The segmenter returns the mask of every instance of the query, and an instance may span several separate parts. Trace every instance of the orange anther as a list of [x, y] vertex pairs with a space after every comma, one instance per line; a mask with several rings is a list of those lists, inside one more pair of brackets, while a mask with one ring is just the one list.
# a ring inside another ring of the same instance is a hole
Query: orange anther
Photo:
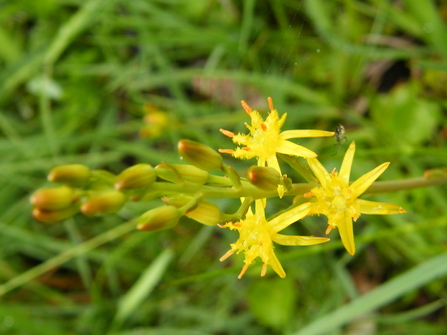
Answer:
[[247, 265], [244, 265], [239, 275], [238, 274], [238, 279], [241, 279], [245, 273], [247, 271], [248, 267]]
[[249, 151], [252, 150], [248, 147], [242, 147], [241, 149], [245, 151]]
[[232, 154], [234, 153], [234, 150], [230, 149], [219, 149], [217, 150], [221, 153]]
[[308, 192], [304, 194], [303, 193], [303, 197], [308, 198], [313, 196], [313, 193], [312, 192]]
[[267, 130], [267, 126], [263, 123], [261, 121], [260, 125], [262, 130], [265, 131]]
[[264, 263], [262, 267], [261, 273], [261, 277], [265, 276], [265, 275], [267, 271], [267, 264]]
[[271, 97], [268, 97], [268, 102], [270, 111], [273, 111], [274, 110], [273, 101]]
[[249, 114], [251, 114], [252, 110], [247, 103], [243, 100], [242, 99], [241, 104], [245, 111]]
[[219, 129], [220, 132], [226, 136], [231, 138], [234, 137], [234, 133], [230, 131], [223, 129]]
[[228, 258], [229, 257], [234, 254], [234, 251], [231, 249], [227, 251], [219, 260], [221, 262]]
[[330, 225], [329, 225], [325, 232], [326, 235], [329, 234], [334, 227]]

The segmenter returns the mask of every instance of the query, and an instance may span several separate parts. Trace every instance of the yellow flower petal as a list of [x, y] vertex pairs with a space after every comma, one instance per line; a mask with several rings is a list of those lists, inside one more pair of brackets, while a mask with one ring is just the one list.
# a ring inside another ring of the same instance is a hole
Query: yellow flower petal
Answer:
[[354, 182], [349, 188], [352, 190], [352, 197], [356, 198], [366, 191], [372, 184], [386, 169], [389, 165], [391, 163], [387, 162], [386, 162], [377, 167], [371, 171], [365, 174]]
[[284, 140], [279, 142], [279, 144], [276, 149], [276, 152], [285, 154], [293, 156], [298, 156], [306, 158], [312, 158], [317, 157], [316, 153], [302, 146], [301, 146], [289, 141]]
[[307, 215], [311, 211], [312, 204], [308, 202], [300, 205], [289, 210], [276, 217], [269, 222], [271, 227], [272, 231], [276, 233], [284, 229], [293, 223], [301, 219]]
[[286, 276], [286, 274], [282, 266], [275, 253], [273, 251], [270, 255], [269, 264], [273, 269], [281, 278], [285, 278]]
[[355, 253], [355, 245], [354, 240], [353, 225], [351, 217], [345, 217], [337, 223], [337, 225], [342, 242], [347, 251], [352, 255], [356, 254]]
[[324, 131], [320, 130], [286, 130], [288, 131], [284, 131], [280, 134], [281, 138], [285, 140], [293, 138], [299, 138], [318, 137], [327, 137], [334, 136], [335, 132]]
[[361, 214], [374, 214], [378, 215], [399, 214], [406, 213], [406, 210], [402, 207], [397, 205], [385, 203], [369, 201], [360, 199], [355, 200], [359, 206]]
[[325, 189], [326, 188], [328, 187], [328, 181], [330, 177], [328, 173], [322, 164], [315, 158], [309, 158], [311, 159], [307, 159], [309, 166], [312, 170], [320, 183], [321, 187]]
[[346, 185], [349, 185], [349, 183], [351, 168], [355, 151], [355, 142], [353, 141], [350, 145], [344, 157], [340, 170], [339, 176]]
[[293, 246], [307, 246], [324, 243], [330, 240], [329, 238], [319, 237], [299, 236], [295, 236], [279, 234], [275, 234], [272, 236], [272, 240], [278, 244], [282, 245]]

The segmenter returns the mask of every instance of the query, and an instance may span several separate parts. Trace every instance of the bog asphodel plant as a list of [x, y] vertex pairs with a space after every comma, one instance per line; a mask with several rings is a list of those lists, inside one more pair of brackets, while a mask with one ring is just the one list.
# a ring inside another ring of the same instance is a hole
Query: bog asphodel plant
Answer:
[[[390, 163], [386, 162], [360, 177], [355, 182], [350, 182], [350, 173], [354, 158], [355, 143], [351, 142], [345, 154], [340, 170], [332, 169], [326, 170], [313, 151], [291, 140], [299, 138], [335, 136], [334, 132], [322, 130], [282, 130], [287, 114], [280, 115], [273, 105], [272, 99], [268, 98], [270, 112], [265, 119], [242, 100], [242, 106], [251, 119], [251, 124], [246, 123], [248, 134], [236, 134], [228, 130], [219, 130], [238, 146], [234, 149], [219, 149], [219, 152], [203, 144], [189, 140], [181, 140], [178, 145], [179, 154], [190, 164], [171, 164], [164, 162], [155, 167], [142, 163], [128, 168], [116, 176], [104, 170], [91, 170], [86, 166], [78, 164], [57, 166], [49, 172], [48, 180], [61, 186], [39, 189], [32, 195], [33, 215], [37, 220], [44, 222], [57, 222], [68, 218], [79, 212], [91, 216], [110, 214], [120, 211], [127, 201], [145, 201], [160, 197], [166, 205], [150, 209], [138, 218], [137, 229], [152, 232], [175, 227], [184, 215], [203, 224], [238, 231], [239, 237], [219, 260], [224, 261], [233, 254], [244, 253], [244, 264], [238, 278], [242, 277], [248, 268], [259, 258], [262, 263], [261, 277], [265, 275], [269, 265], [281, 277], [285, 277], [285, 272], [275, 252], [275, 244], [290, 246], [307, 246], [329, 242], [329, 238], [321, 236], [294, 236], [279, 233], [289, 226], [299, 224], [301, 219], [314, 215], [325, 215], [328, 219], [327, 236], [336, 228], [347, 251], [351, 255], [355, 254], [354, 225], [362, 213], [384, 215], [405, 213], [405, 209], [398, 205], [370, 201], [358, 198], [368, 190], [380, 189], [380, 182], [375, 181], [386, 169]], [[246, 178], [242, 178], [233, 168], [225, 164], [220, 153], [230, 154], [237, 159], [256, 159], [256, 164], [248, 169]], [[292, 196], [299, 200], [285, 210], [266, 216], [268, 199]], [[235, 213], [223, 213], [213, 201], [205, 200], [212, 198], [236, 198], [241, 204]], [[305, 179], [307, 183], [294, 183], [292, 179], [282, 173], [278, 156]], [[446, 182], [446, 172], [441, 177], [428, 174], [419, 180], [416, 187]], [[381, 191], [389, 192], [409, 187], [408, 180], [383, 183]], [[221, 170], [225, 176], [212, 173]], [[307, 161], [308, 168], [298, 160]]]

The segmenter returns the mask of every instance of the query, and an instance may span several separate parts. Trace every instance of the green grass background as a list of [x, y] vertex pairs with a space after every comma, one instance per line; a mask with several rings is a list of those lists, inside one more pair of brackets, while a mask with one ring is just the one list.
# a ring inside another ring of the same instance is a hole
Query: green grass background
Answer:
[[[1, 0], [0, 7], [0, 334], [146, 334], [150, 335], [257, 334], [446, 334], [447, 196], [445, 185], [379, 195], [369, 199], [398, 204], [408, 209], [406, 214], [390, 216], [362, 216], [355, 225], [357, 252], [352, 258], [343, 248], [334, 231], [328, 244], [312, 247], [276, 247], [288, 277], [280, 280], [270, 268], [266, 277], [259, 277], [260, 264], [251, 267], [242, 280], [236, 279], [244, 257], [236, 254], [222, 264], [218, 260], [237, 237], [237, 233], [184, 220], [173, 230], [154, 233], [136, 232], [132, 219], [161, 202], [131, 203], [117, 215], [90, 218], [79, 215], [62, 223], [50, 225], [34, 221], [28, 199], [34, 190], [48, 185], [46, 175], [55, 164], [80, 163], [117, 173], [134, 163], [180, 163], [175, 142], [187, 137], [216, 148], [233, 148], [231, 141], [218, 132], [219, 128], [242, 132], [248, 118], [238, 102], [242, 99], [261, 111], [267, 111], [266, 97], [271, 96], [279, 113], [289, 113], [285, 129], [334, 129], [341, 122], [346, 128], [349, 141], [356, 140], [357, 149], [352, 174], [352, 181], [387, 160], [392, 163], [379, 180], [391, 180], [423, 176], [424, 170], [447, 167], [447, 42], [447, 5], [444, 1], [324, 0], [130, 0]], [[139, 138], [145, 103], [155, 106], [169, 118], [169, 124], [157, 138]], [[328, 170], [340, 165], [346, 145], [337, 154], [333, 139], [303, 139], [300, 143], [316, 151]], [[324, 232], [327, 220], [314, 216], [290, 228], [288, 233]], [[224, 211], [236, 210], [238, 200], [215, 200]], [[243, 172], [250, 164], [225, 157], [226, 162]], [[292, 200], [270, 201], [270, 213], [283, 208]]]

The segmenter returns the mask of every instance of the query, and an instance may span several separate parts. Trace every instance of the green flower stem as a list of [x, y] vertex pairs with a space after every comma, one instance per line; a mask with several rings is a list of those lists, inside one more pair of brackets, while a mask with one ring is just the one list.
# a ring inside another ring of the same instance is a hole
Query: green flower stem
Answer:
[[245, 198], [240, 207], [239, 208], [236, 213], [232, 214], [225, 214], [225, 212], [222, 216], [222, 222], [237, 221], [241, 220], [247, 212], [249, 207], [253, 202], [254, 200], [251, 198]]
[[[247, 182], [242, 180], [240, 189], [236, 189], [232, 187], [227, 187], [204, 185], [200, 185], [188, 182], [180, 184], [176, 184], [165, 182], [156, 182], [151, 185], [146, 194], [140, 200], [153, 199], [155, 195], [163, 196], [161, 195], [194, 194], [201, 193], [204, 198], [240, 198], [242, 197], [255, 199], [278, 197], [277, 190], [264, 191], [253, 186]], [[423, 187], [447, 184], [447, 175], [446, 177], [428, 178], [423, 177], [392, 181], [375, 182], [368, 190], [365, 194], [372, 195], [370, 194], [386, 193]], [[302, 195], [308, 192], [313, 188], [319, 186], [319, 184], [299, 183], [292, 184], [291, 189], [285, 192], [285, 196], [291, 196]], [[223, 186], [228, 186], [232, 185], [231, 181], [225, 182], [226, 177], [216, 177], [212, 180]]]
[[277, 153], [277, 155], [304, 178], [307, 182], [312, 183], [317, 183], [318, 179], [313, 176], [313, 175], [307, 167], [300, 162], [294, 157], [287, 155]]
[[221, 170], [226, 174], [236, 190], [240, 190], [242, 187], [240, 177], [234, 168], [223, 163], [222, 164]]
[[372, 185], [369, 188], [365, 194], [372, 195], [372, 194], [387, 193], [403, 190], [407, 190], [417, 188], [439, 185], [443, 185], [447, 184], [447, 176], [442, 177], [432, 178], [419, 177], [401, 180], [376, 182]]

